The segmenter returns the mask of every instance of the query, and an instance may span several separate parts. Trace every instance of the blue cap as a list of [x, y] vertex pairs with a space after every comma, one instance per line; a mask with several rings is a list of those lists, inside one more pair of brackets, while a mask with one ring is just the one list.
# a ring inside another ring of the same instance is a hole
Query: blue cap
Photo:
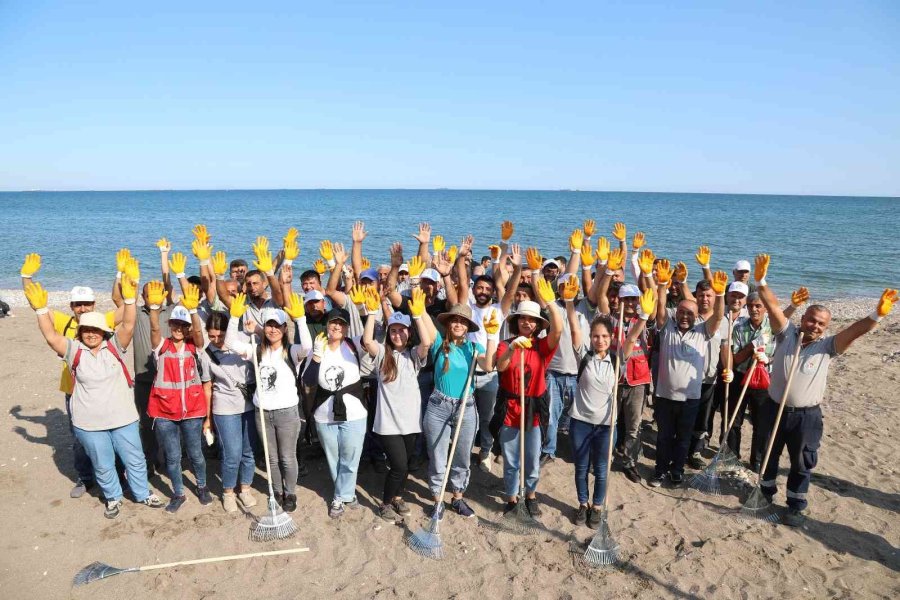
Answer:
[[377, 270], [374, 268], [370, 268], [363, 271], [360, 275], [359, 280], [361, 281], [365, 279], [368, 279], [374, 282], [378, 282], [379, 278]]

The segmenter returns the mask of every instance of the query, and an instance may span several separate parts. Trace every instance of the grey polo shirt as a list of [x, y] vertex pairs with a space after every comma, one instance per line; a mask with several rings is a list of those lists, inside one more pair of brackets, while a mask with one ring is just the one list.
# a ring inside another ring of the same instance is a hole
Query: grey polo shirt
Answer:
[[[151, 344], [149, 310], [148, 306], [142, 306], [137, 311], [136, 323], [133, 337], [134, 373], [136, 381], [151, 382], [156, 375], [156, 366], [154, 356], [154, 349]], [[172, 309], [172, 305], [163, 305], [159, 313], [161, 340], [170, 336], [168, 324], [169, 316]]]
[[[565, 307], [556, 301], [556, 310], [560, 312], [562, 323], [562, 329], [560, 339], [555, 353], [548, 366], [548, 370], [569, 375], [576, 375], [578, 370], [579, 360], [575, 353], [572, 343], [571, 331], [565, 311]], [[582, 332], [582, 339], [589, 338], [590, 332], [589, 324], [582, 313], [576, 311], [576, 317]]]
[[[716, 333], [708, 342], [706, 362], [705, 363], [703, 384], [711, 384], [715, 383], [718, 373], [718, 365], [720, 360], [721, 350], [722, 346], [726, 344], [728, 340], [728, 320], [724, 316]], [[674, 319], [675, 310], [668, 309], [670, 320]], [[706, 319], [698, 316], [697, 323], [705, 323]]]
[[683, 401], [700, 398], [702, 384], [704, 380], [709, 343], [715, 336], [708, 336], [705, 322], [696, 323], [689, 331], [681, 332], [678, 328], [674, 317], [670, 316], [658, 336], [659, 356], [659, 370], [656, 389], [656, 396], [675, 401]]
[[[570, 417], [594, 425], [609, 425], [611, 421], [611, 406], [612, 396], [615, 386], [615, 365], [612, 353], [607, 353], [606, 357], [592, 356], [587, 362], [581, 376], [578, 381], [574, 400], [569, 412]], [[576, 353], [579, 363], [588, 353], [588, 347], [583, 343]]]
[[115, 429], [128, 425], [138, 420], [138, 414], [135, 406], [133, 389], [129, 387], [120, 362], [105, 348], [105, 344], [113, 344], [124, 361], [126, 350], [119, 344], [117, 336], [113, 335], [100, 349], [95, 355], [88, 347], [76, 340], [67, 339], [64, 360], [70, 370], [78, 348], [82, 349], [76, 371], [76, 378], [71, 401], [71, 415], [73, 426], [88, 431], [99, 431]]
[[[267, 308], [278, 308], [271, 299], [266, 299], [260, 307], [257, 307], [252, 300], [248, 298], [246, 305], [246, 311], [239, 323], [239, 331], [243, 332], [245, 329], [245, 324], [247, 320], [253, 320], [260, 329], [265, 325], [261, 320], [262, 318], [262, 312]], [[255, 332], [246, 332], [250, 334]]]
[[[832, 358], [837, 355], [834, 342], [834, 335], [818, 339], [801, 350], [798, 358], [799, 366], [794, 376], [787, 399], [786, 406], [795, 408], [816, 406], [820, 404], [824, 396], [828, 371]], [[798, 339], [798, 331], [795, 325], [789, 323], [781, 332], [775, 334], [777, 345], [771, 362], [772, 368], [769, 395], [775, 402], [780, 402], [783, 393]]]

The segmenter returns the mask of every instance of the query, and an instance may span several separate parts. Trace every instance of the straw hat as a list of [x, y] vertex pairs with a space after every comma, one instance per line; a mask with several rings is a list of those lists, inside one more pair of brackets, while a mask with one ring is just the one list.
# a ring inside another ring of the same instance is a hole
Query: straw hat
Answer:
[[92, 311], [81, 314], [78, 323], [78, 328], [85, 327], [90, 327], [98, 329], [110, 334], [114, 331], [107, 325], [105, 314], [98, 312]]
[[462, 317], [467, 321], [467, 325], [469, 332], [476, 332], [480, 330], [480, 326], [472, 320], [472, 312], [470, 306], [467, 304], [457, 304], [452, 306], [449, 311], [440, 314], [437, 318], [438, 322], [446, 328], [450, 319], [456, 317]]
[[524, 300], [519, 303], [516, 311], [510, 314], [507, 320], [510, 332], [514, 335], [519, 335], [518, 328], [518, 317], [525, 316], [533, 318], [538, 321], [538, 328], [535, 333], [539, 332], [543, 329], [549, 327], [549, 322], [540, 314], [540, 307], [536, 302], [528, 300]]

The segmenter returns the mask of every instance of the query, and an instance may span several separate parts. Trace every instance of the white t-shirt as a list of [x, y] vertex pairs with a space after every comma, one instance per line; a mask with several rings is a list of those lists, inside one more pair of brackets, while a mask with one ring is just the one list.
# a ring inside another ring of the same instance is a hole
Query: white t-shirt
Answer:
[[472, 311], [472, 320], [479, 325], [479, 330], [468, 334], [469, 340], [479, 344], [486, 348], [487, 346], [487, 334], [483, 325], [484, 318], [490, 315], [494, 310], [498, 321], [502, 324], [507, 316], [503, 314], [499, 303], [493, 303], [483, 307], [478, 307], [474, 300], [470, 299], [469, 304]]
[[[360, 346], [359, 337], [344, 340], [336, 350], [332, 350], [326, 347], [319, 366], [318, 385], [323, 390], [334, 391], [352, 384], [360, 380], [360, 371], [357, 359], [348, 344], [353, 342], [360, 356], [363, 351]], [[346, 409], [346, 422], [367, 418], [367, 412], [360, 399], [351, 394], [344, 394], [343, 398]], [[333, 396], [330, 397], [315, 410], [314, 417], [317, 422], [324, 423], [334, 423]]]
[[298, 394], [296, 378], [305, 356], [305, 351], [298, 345], [292, 345], [289, 351], [296, 369], [292, 372], [290, 364], [286, 361], [280, 348], [273, 351], [264, 348], [259, 365], [259, 380], [253, 401], [256, 406], [266, 410], [274, 410], [292, 407], [298, 404]]
[[403, 435], [421, 432], [421, 395], [417, 377], [420, 369], [425, 365], [427, 358], [420, 358], [415, 348], [402, 352], [391, 351], [397, 366], [397, 375], [393, 381], [386, 383], [382, 380], [381, 369], [385, 355], [385, 346], [380, 343], [378, 352], [374, 359], [378, 375], [378, 396], [373, 431], [380, 435]]

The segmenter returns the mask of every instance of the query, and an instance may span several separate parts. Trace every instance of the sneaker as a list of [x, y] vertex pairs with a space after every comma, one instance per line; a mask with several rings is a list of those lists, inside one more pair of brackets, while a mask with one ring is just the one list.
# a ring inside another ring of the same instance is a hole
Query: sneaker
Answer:
[[542, 512], [539, 503], [536, 498], [527, 498], [526, 496], [525, 503], [526, 507], [530, 515], [535, 518], [541, 516]]
[[503, 514], [507, 514], [517, 509], [518, 503], [514, 501], [508, 501], [505, 506], [504, 509]]
[[546, 453], [542, 453], [540, 457], [539, 462], [540, 466], [543, 466], [547, 464], [555, 461], [555, 457], [551, 455]]
[[106, 507], [104, 511], [104, 516], [108, 519], [115, 519], [119, 515], [122, 504], [121, 498], [117, 500], [106, 501]]
[[175, 513], [186, 503], [186, 498], [185, 494], [180, 496], [173, 496], [170, 500], [168, 504], [165, 509], [167, 513]]
[[490, 456], [479, 459], [478, 463], [478, 467], [482, 472], [490, 474], [491, 472], [492, 462]]
[[228, 493], [223, 493], [222, 500], [223, 509], [229, 513], [236, 513], [238, 510], [236, 495], [232, 492]]
[[395, 523], [399, 521], [402, 521], [402, 517], [394, 509], [393, 504], [386, 504], [379, 507], [378, 512], [379, 515], [383, 520]]
[[656, 488], [661, 487], [664, 477], [661, 475], [655, 475], [647, 481], [650, 487]]
[[154, 494], [150, 494], [147, 498], [144, 499], [141, 503], [148, 507], [153, 508], [161, 508], [165, 506], [165, 505], [159, 497]]
[[284, 498], [284, 494], [281, 492], [275, 492], [274, 495], [275, 500], [277, 505], [283, 507]]
[[623, 471], [625, 475], [631, 482], [636, 483], [640, 483], [641, 478], [637, 470], [634, 466], [624, 467]]
[[344, 505], [340, 500], [336, 500], [331, 503], [329, 510], [329, 517], [333, 519], [340, 518], [344, 513]]
[[579, 505], [575, 512], [574, 521], [575, 525], [584, 525], [587, 519], [588, 507], [585, 505]]
[[391, 504], [394, 509], [398, 514], [403, 515], [408, 515], [412, 512], [410, 509], [402, 498], [394, 499]]
[[297, 507], [297, 499], [296, 495], [292, 494], [284, 494], [284, 503], [282, 506], [283, 510], [288, 513], [291, 513], [295, 511]]
[[245, 508], [249, 508], [253, 507], [257, 505], [257, 501], [249, 487], [245, 490], [243, 490], [238, 494], [238, 498], [241, 502]]
[[788, 508], [788, 509], [783, 518], [783, 523], [787, 526], [796, 528], [797, 527], [801, 527], [807, 519], [806, 512], [795, 508]]
[[601, 521], [602, 513], [602, 509], [598, 507], [593, 507], [588, 511], [587, 524], [592, 530], [598, 528]]
[[451, 507], [461, 516], [465, 518], [470, 518], [475, 517], [475, 513], [462, 497], [451, 501]]
[[676, 486], [683, 484], [683, 474], [674, 472], [670, 474], [670, 479], [672, 484]]
[[361, 508], [361, 506], [356, 497], [354, 497], [352, 501], [343, 503], [345, 507], [354, 510]]
[[444, 514], [445, 506], [443, 502], [435, 504], [431, 511], [428, 512], [429, 516], [438, 515], [436, 517], [438, 521], [442, 520]]
[[76, 499], [82, 497], [93, 485], [93, 481], [87, 481], [79, 479], [74, 487], [70, 490], [70, 498]]
[[208, 505], [213, 502], [213, 498], [209, 490], [206, 486], [201, 486], [203, 487], [198, 487], [197, 493], [199, 501], [201, 505]]
[[701, 470], [705, 468], [705, 464], [700, 453], [698, 452], [691, 455], [688, 460], [688, 464], [691, 468], [697, 470]]

